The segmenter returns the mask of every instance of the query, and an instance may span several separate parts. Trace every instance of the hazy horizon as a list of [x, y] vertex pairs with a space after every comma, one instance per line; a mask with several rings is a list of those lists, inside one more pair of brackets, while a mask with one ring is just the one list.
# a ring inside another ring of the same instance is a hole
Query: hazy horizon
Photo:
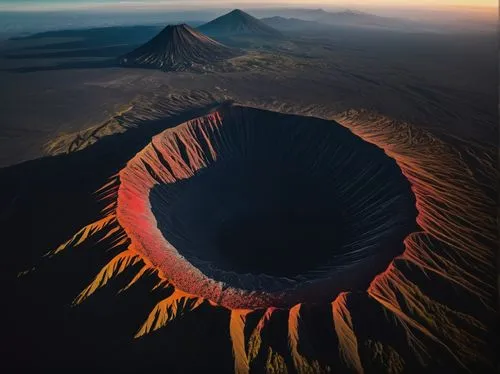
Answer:
[[278, 15], [282, 15], [279, 10], [295, 8], [304, 9], [322, 9], [333, 12], [351, 10], [369, 13], [379, 16], [402, 18], [423, 23], [442, 26], [450, 30], [468, 30], [495, 31], [497, 20], [496, 5], [490, 0], [441, 0], [435, 1], [425, 0], [417, 3], [407, 0], [360, 0], [349, 2], [343, 0], [306, 2], [302, 0], [283, 1], [279, 0], [244, 0], [234, 1], [212, 0], [157, 0], [128, 0], [124, 1], [114, 0], [46, 0], [17, 0], [0, 0], [0, 35], [2, 39], [23, 34], [50, 30], [113, 26], [142, 25], [194, 22], [206, 22], [234, 8], [240, 8], [259, 18]]
[[497, 0], [422, 0], [418, 2], [407, 0], [358, 0], [352, 1], [338, 0], [317, 0], [313, 2], [307, 2], [303, 0], [274, 0], [270, 1], [260, 0], [241, 0], [235, 1], [213, 0], [155, 0], [75, 0], [71, 1], [65, 0], [19, 0], [15, 1], [9, 0], [0, 0], [0, 11], [51, 11], [74, 10], [111, 10], [115, 11], [146, 10], [187, 10], [243, 7], [248, 8], [291, 7], [314, 8], [320, 7], [325, 8], [351, 8], [382, 9], [386, 8], [401, 9], [424, 9], [429, 10], [434, 9], [456, 11], [492, 11], [498, 8]]

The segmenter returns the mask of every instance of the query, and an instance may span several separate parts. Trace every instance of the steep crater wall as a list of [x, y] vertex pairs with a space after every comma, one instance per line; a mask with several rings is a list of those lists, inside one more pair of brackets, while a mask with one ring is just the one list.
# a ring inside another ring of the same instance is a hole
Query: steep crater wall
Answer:
[[231, 308], [254, 308], [274, 306], [290, 306], [300, 302], [319, 302], [335, 298], [340, 292], [365, 290], [376, 275], [384, 271], [392, 260], [404, 251], [403, 239], [416, 228], [415, 198], [407, 181], [395, 161], [374, 145], [366, 142], [334, 122], [308, 117], [295, 116], [238, 106], [229, 106], [161, 133], [122, 170], [117, 212], [119, 221], [138, 250], [179, 289]]

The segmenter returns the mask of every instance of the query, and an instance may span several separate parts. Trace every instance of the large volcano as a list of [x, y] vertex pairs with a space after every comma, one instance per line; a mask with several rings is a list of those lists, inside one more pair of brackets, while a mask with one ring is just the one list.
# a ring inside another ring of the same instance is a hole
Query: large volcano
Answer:
[[281, 33], [277, 30], [267, 25], [263, 22], [243, 11], [238, 9], [232, 11], [203, 25], [197, 29], [211, 36], [237, 36], [239, 35], [265, 37], [280, 37]]
[[[15, 262], [8, 256], [5, 265], [29, 263], [37, 248], [56, 240], [103, 207], [102, 215], [49, 254], [69, 250], [58, 260], [40, 262], [37, 272], [24, 272], [19, 280], [10, 269], [5, 297], [18, 305], [6, 318], [15, 322], [5, 330], [16, 352], [29, 352], [40, 368], [69, 367], [80, 360], [82, 351], [124, 371], [144, 372], [144, 364], [153, 369], [167, 362], [180, 362], [170, 372], [233, 372], [244, 374], [259, 372], [344, 373], [493, 372], [493, 337], [497, 272], [494, 266], [496, 231], [494, 204], [475, 178], [484, 177], [484, 186], [494, 185], [493, 165], [470, 164], [479, 174], [472, 173], [464, 158], [477, 155], [473, 147], [464, 154], [421, 128], [389, 118], [349, 112], [339, 119], [341, 124], [309, 116], [291, 115], [235, 105], [223, 105], [175, 127], [176, 119], [163, 116], [170, 108], [164, 104], [120, 118], [137, 128], [67, 156], [46, 158], [0, 171], [6, 216], [7, 248], [31, 248]], [[95, 271], [95, 279], [76, 297], [75, 304], [98, 292], [88, 307], [74, 309], [61, 319], [61, 305], [67, 305], [71, 292]], [[151, 312], [136, 335], [142, 339], [126, 344], [131, 328], [126, 324]], [[130, 290], [115, 300], [117, 290]], [[46, 348], [48, 335], [52, 338], [50, 350]], [[81, 255], [88, 252], [84, 267]], [[106, 262], [97, 273], [98, 262]], [[60, 353], [49, 360], [52, 351]]]
[[140, 253], [147, 253], [149, 263], [158, 264], [160, 270], [182, 290], [236, 309], [291, 306], [303, 301], [318, 302], [328, 300], [345, 290], [365, 290], [372, 279], [386, 268], [392, 259], [403, 251], [403, 240], [415, 227], [415, 201], [409, 184], [394, 161], [380, 149], [354, 136], [351, 132], [329, 121], [271, 112], [236, 105], [221, 108], [215, 112], [165, 131], [153, 139], [152, 143], [136, 156], [121, 173], [121, 183], [118, 201], [118, 219]]
[[239, 52], [224, 45], [193, 29], [184, 23], [180, 25], [170, 25], [166, 27], [156, 36], [144, 45], [125, 55], [120, 58], [120, 64], [130, 66], [156, 68], [167, 71], [176, 71], [185, 70], [195, 65], [206, 65], [211, 64], [237, 56]]

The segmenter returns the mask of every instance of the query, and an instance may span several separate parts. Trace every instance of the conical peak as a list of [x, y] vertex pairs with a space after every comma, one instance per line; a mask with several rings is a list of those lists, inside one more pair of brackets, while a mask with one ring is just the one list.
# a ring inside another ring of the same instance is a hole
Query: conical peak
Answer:
[[164, 70], [184, 70], [194, 64], [201, 65], [207, 65], [234, 57], [240, 53], [223, 45], [185, 24], [178, 24], [176, 25], [168, 25], [156, 36], [145, 44], [121, 58], [121, 63], [130, 66], [143, 66], [157, 68]]
[[240, 9], [235, 9], [228, 14], [232, 14], [237, 15], [246, 14], [245, 12]]
[[195, 30], [186, 24], [184, 22], [183, 24], [171, 25], [166, 26], [157, 36], [157, 37], [165, 42], [184, 43], [198, 39], [202, 42], [205, 38], [205, 36], [196, 30]]
[[182, 24], [170, 25], [166, 26], [164, 29], [164, 31], [175, 32], [184, 32], [192, 30], [187, 24], [183, 23]]
[[189, 29], [189, 26], [187, 24], [183, 23], [181, 24], [169, 25], [165, 28], [178, 29]]
[[241, 18], [251, 18], [253, 17], [249, 14], [245, 12], [240, 9], [234, 9], [234, 10], [228, 13], [227, 16], [229, 16]]
[[201, 31], [211, 36], [223, 36], [225, 35], [230, 36], [246, 34], [273, 36], [280, 36], [281, 34], [276, 30], [267, 25], [258, 19], [245, 12], [240, 9], [235, 9], [230, 12], [223, 15], [197, 28]]

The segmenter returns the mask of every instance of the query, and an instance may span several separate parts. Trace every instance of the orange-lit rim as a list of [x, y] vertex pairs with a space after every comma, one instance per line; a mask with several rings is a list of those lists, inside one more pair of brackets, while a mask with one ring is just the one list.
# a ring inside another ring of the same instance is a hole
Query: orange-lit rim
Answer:
[[[410, 235], [404, 241], [405, 251], [394, 259], [385, 271], [374, 278], [364, 296], [378, 303], [384, 312], [396, 320], [407, 337], [408, 345], [424, 367], [428, 353], [423, 339], [437, 346], [466, 370], [485, 360], [481, 353], [485, 345], [481, 334], [487, 327], [479, 316], [451, 310], [444, 301], [433, 299], [423, 293], [417, 282], [407, 275], [404, 269], [411, 265], [424, 274], [433, 274], [476, 299], [489, 312], [494, 312], [495, 277], [496, 222], [493, 209], [495, 200], [485, 192], [496, 179], [495, 152], [481, 146], [471, 146], [460, 152], [427, 132], [409, 124], [399, 123], [383, 117], [364, 114], [346, 114], [336, 120], [362, 139], [383, 149], [387, 155], [395, 160], [410, 183], [416, 199], [418, 212], [417, 222], [421, 230]], [[149, 206], [149, 199], [137, 200], [128, 188], [121, 188], [127, 178], [126, 168], [98, 191], [102, 197], [110, 202], [103, 212], [103, 218], [83, 228], [72, 238], [51, 253], [57, 253], [69, 247], [78, 245], [98, 232], [107, 232], [103, 239], [111, 240], [112, 247], [124, 247], [123, 251], [106, 265], [87, 288], [77, 297], [76, 302], [81, 302], [129, 266], [142, 262], [142, 268], [126, 288], [133, 284], [148, 271], [157, 272], [162, 286], [175, 288], [168, 298], [159, 302], [136, 336], [140, 336], [165, 326], [173, 319], [185, 312], [192, 311], [207, 301], [214, 306], [223, 304], [218, 296], [219, 286], [214, 283], [207, 294], [214, 294], [208, 300], [191, 291], [189, 280], [181, 277], [174, 282], [157, 267], [165, 266], [151, 252], [165, 249], [149, 245], [139, 230], [130, 239], [127, 214], [121, 207], [123, 201], [135, 210], [153, 230], [156, 239], [161, 236]], [[353, 319], [349, 304], [351, 292], [343, 292], [332, 299], [331, 305], [335, 330], [338, 339], [340, 359], [356, 373], [364, 371]], [[231, 314], [229, 326], [235, 360], [235, 371], [247, 373], [255, 354], [249, 351], [245, 330], [248, 316], [259, 308], [228, 308]], [[294, 365], [302, 369], [315, 366], [298, 350], [301, 304], [284, 309], [288, 312], [289, 345]], [[268, 306], [252, 331], [252, 339], [259, 339], [264, 328], [271, 320], [277, 308]], [[169, 253], [165, 260], [168, 266], [174, 266], [179, 273], [195, 271]], [[466, 158], [476, 163], [476, 168], [471, 170]], [[273, 360], [279, 361], [279, 356], [272, 356]], [[270, 301], [262, 298], [262, 305]]]
[[[209, 138], [211, 133], [224, 125], [225, 117], [232, 115], [224, 111], [211, 114], [167, 130], [154, 137], [149, 145], [136, 155], [119, 174], [120, 183], [117, 196], [117, 220], [131, 241], [131, 247], [149, 261], [151, 266], [158, 270], [160, 277], [166, 279], [178, 289], [231, 309], [259, 309], [271, 307], [290, 307], [301, 302], [315, 302], [319, 292], [327, 294], [327, 300], [337, 293], [359, 287], [361, 275], [368, 271], [367, 265], [358, 265], [354, 268], [336, 271], [342, 274], [335, 280], [318, 280], [313, 283], [300, 283], [286, 290], [270, 292], [259, 290], [235, 288], [206, 275], [180, 254], [159, 229], [156, 218], [151, 208], [150, 195], [152, 189], [160, 183], [174, 183], [179, 180], [192, 177], [198, 171], [217, 161], [219, 156]], [[195, 130], [201, 132], [209, 150], [203, 150], [197, 144], [197, 140], [192, 137]], [[188, 160], [184, 160], [179, 153], [177, 141], [185, 147]], [[249, 109], [233, 107], [234, 115], [246, 115], [239, 112]], [[234, 126], [247, 126], [243, 123]], [[206, 152], [210, 153], [208, 161]]]

